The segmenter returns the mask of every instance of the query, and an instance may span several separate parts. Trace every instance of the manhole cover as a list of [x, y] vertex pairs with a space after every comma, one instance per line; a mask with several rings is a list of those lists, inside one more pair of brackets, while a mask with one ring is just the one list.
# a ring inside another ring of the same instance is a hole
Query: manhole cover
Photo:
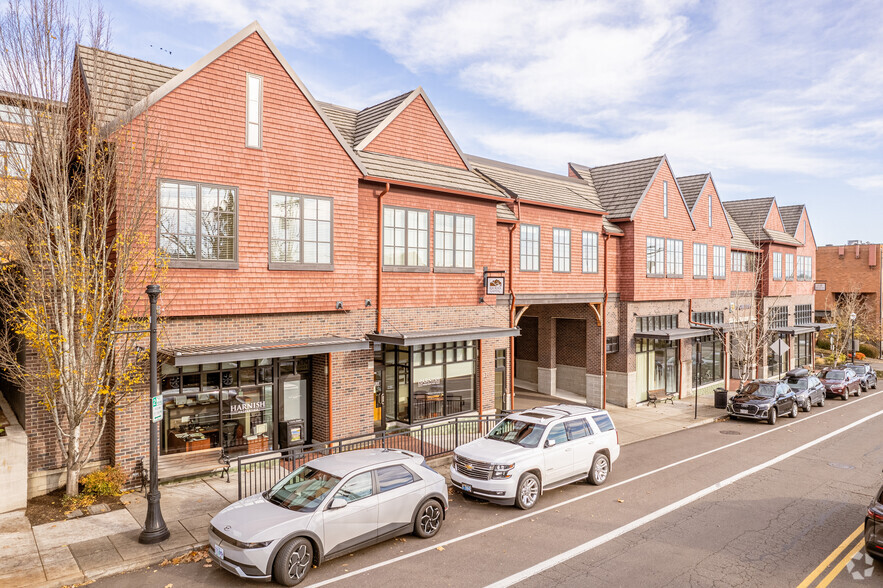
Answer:
[[734, 430], [721, 430], [720, 432], [721, 434], [730, 435], [739, 435], [742, 433], [741, 432]]
[[847, 464], [833, 462], [829, 462], [829, 466], [839, 469], [843, 469], [847, 470], [856, 469], [852, 466]]

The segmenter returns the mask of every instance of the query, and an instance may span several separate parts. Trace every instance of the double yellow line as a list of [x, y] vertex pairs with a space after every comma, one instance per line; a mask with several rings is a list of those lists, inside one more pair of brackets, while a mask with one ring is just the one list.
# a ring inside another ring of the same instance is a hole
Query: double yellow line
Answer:
[[[838, 558], [844, 550], [848, 550], [830, 571], [814, 588], [824, 588], [828, 586], [834, 578], [838, 575], [857, 552], [861, 550], [864, 545], [863, 531], [864, 529], [864, 523], [863, 523], [845, 540], [799, 584], [797, 588], [807, 588], [830, 566], [832, 562]], [[852, 545], [858, 536], [859, 540]]]

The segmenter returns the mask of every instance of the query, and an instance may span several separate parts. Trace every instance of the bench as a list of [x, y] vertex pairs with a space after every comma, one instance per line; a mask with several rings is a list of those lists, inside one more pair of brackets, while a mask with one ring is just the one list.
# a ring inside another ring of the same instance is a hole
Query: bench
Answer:
[[[158, 465], [158, 481], [163, 482], [199, 475], [219, 473], [222, 479], [226, 474], [228, 484], [230, 480], [229, 475], [230, 461], [228, 456], [216, 449], [189, 452], [184, 452], [160, 457]], [[142, 491], [146, 487], [149, 481], [149, 472], [144, 466], [144, 458], [139, 458], [136, 468], [140, 476]]]
[[661, 398], [656, 394], [650, 394], [648, 397], [648, 406], [653, 405], [655, 409], [658, 401], [663, 403], [668, 402], [672, 404], [676, 395], [675, 393], [667, 393]]

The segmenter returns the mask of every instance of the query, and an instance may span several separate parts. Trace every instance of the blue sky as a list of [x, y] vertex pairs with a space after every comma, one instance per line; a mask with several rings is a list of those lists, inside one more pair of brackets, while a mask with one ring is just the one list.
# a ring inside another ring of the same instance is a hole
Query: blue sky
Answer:
[[883, 240], [883, 2], [755, 2], [751, 0], [712, 2], [647, 0], [561, 1], [358, 0], [118, 0], [105, 6], [112, 20], [113, 48], [123, 54], [184, 68], [255, 19], [260, 22], [317, 99], [360, 108], [422, 85], [465, 152], [565, 174], [567, 161], [598, 166], [666, 153], [677, 176], [711, 171], [723, 200], [775, 195], [780, 205], [806, 203], [818, 244], [843, 243], [848, 239]]

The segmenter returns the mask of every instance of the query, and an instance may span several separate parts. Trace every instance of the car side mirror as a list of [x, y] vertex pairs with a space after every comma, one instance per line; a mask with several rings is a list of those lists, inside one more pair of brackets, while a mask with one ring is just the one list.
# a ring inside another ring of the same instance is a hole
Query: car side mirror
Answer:
[[553, 439], [548, 439], [546, 442], [545, 446], [548, 447], [553, 447], [556, 443], [557, 442]]
[[347, 500], [341, 497], [335, 497], [332, 501], [329, 508], [332, 510], [341, 508], [346, 507], [348, 503]]

